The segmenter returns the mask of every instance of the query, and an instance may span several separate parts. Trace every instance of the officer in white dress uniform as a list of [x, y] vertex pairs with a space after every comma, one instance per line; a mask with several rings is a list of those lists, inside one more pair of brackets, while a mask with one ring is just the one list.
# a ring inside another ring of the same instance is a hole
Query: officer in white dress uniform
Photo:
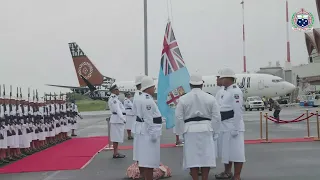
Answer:
[[[227, 68], [223, 70], [222, 69], [220, 78], [222, 79], [222, 83], [225, 88], [225, 91], [221, 102], [221, 106], [220, 110], [222, 123], [221, 124], [221, 132], [220, 136], [222, 137], [221, 144], [220, 144], [222, 163], [226, 164], [225, 165], [225, 171], [215, 176], [218, 179], [232, 178], [235, 180], [240, 180], [240, 176], [242, 168], [242, 166], [245, 161], [244, 133], [245, 129], [243, 118], [243, 113], [242, 109], [243, 103], [243, 94], [240, 88], [235, 83], [236, 79], [234, 71], [229, 68]], [[234, 177], [232, 177], [231, 168], [232, 170], [232, 163], [234, 163]]]
[[221, 120], [219, 107], [215, 98], [215, 97], [202, 91], [203, 83], [202, 76], [198, 74], [194, 74], [190, 76], [190, 81], [191, 91], [180, 98], [175, 111], [176, 123], [176, 133], [183, 136], [185, 141], [183, 151], [183, 169], [191, 169], [191, 175], [194, 180], [198, 180], [199, 167], [201, 169], [203, 180], [207, 180], [210, 169], [210, 167], [216, 167], [216, 152], [214, 141], [216, 141], [218, 137]]
[[[135, 84], [137, 89], [134, 95], [133, 100], [133, 106], [132, 110], [134, 115], [135, 115], [136, 120], [132, 122], [132, 128], [131, 133], [135, 134], [134, 135], [133, 146], [133, 159], [134, 161], [138, 161], [138, 153], [139, 149], [138, 145], [139, 137], [141, 134], [141, 132], [142, 122], [139, 122], [140, 120], [136, 118], [138, 114], [140, 115], [141, 110], [136, 108], [136, 105], [140, 98], [142, 93], [141, 88], [141, 81], [144, 76], [142, 75], [135, 77]], [[140, 168], [140, 174], [143, 174], [143, 169]]]
[[112, 143], [113, 141], [113, 147], [114, 151], [113, 158], [123, 158], [126, 156], [124, 155], [119, 153], [118, 150], [118, 143], [123, 143], [124, 137], [124, 130], [126, 121], [125, 116], [125, 109], [123, 105], [118, 98], [119, 92], [119, 90], [116, 84], [114, 83], [110, 88], [111, 95], [108, 101], [108, 103], [111, 113], [112, 113], [110, 119], [110, 139]]
[[131, 95], [130, 92], [126, 92], [128, 93], [125, 93], [125, 98], [123, 102], [124, 107], [125, 109], [126, 117], [126, 121], [125, 128], [127, 131], [128, 136], [128, 140], [130, 140], [134, 139], [131, 133], [131, 131], [133, 124], [132, 126], [133, 122], [137, 119], [136, 118], [132, 110], [133, 104], [131, 100], [130, 99]]
[[[219, 76], [215, 76], [217, 77], [216, 82], [217, 86], [221, 88], [217, 91], [217, 92], [215, 96], [216, 99], [218, 103], [219, 107], [221, 107], [221, 102], [223, 98], [224, 93], [225, 91], [223, 86], [222, 85], [222, 81], [220, 77], [220, 75], [217, 75]], [[221, 152], [219, 150], [219, 144], [221, 139], [222, 139], [220, 135], [217, 141], [215, 141], [217, 151], [216, 152], [216, 156], [221, 158]]]
[[146, 180], [153, 180], [153, 168], [159, 168], [160, 162], [160, 139], [162, 132], [162, 119], [161, 114], [153, 98], [155, 90], [155, 86], [153, 78], [147, 76], [142, 79], [141, 84], [141, 89], [143, 92], [141, 95], [141, 99], [137, 103], [136, 108], [141, 110], [141, 115], [138, 114], [137, 119], [139, 119], [143, 122], [141, 132], [139, 139], [139, 149], [138, 153], [139, 161], [139, 167], [143, 168], [144, 176]]

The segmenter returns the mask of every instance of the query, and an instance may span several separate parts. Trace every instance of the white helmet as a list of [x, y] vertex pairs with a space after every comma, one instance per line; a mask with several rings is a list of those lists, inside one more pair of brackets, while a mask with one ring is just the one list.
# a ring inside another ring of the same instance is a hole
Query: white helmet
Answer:
[[190, 77], [190, 81], [188, 82], [192, 85], [201, 85], [205, 82], [202, 80], [202, 76], [200, 74], [196, 73], [192, 74]]
[[118, 90], [118, 87], [116, 83], [113, 83], [109, 89], [109, 91], [116, 90]]
[[141, 83], [141, 91], [147, 90], [146, 89], [151, 87], [154, 86], [155, 86], [153, 78], [148, 76], [146, 76], [142, 78]]
[[135, 80], [135, 84], [136, 86], [141, 84], [142, 78], [146, 76], [142, 75], [138, 75], [140, 76], [136, 76]]
[[220, 78], [228, 78], [226, 77], [232, 78], [236, 78], [235, 74], [233, 70], [229, 68], [224, 68], [226, 69], [222, 69], [220, 72]]

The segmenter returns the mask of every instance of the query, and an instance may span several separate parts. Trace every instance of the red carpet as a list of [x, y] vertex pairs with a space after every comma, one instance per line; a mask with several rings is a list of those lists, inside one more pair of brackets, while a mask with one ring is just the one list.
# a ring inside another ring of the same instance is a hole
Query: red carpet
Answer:
[[[302, 142], [311, 142], [315, 140], [312, 138], [283, 138], [281, 139], [270, 139], [269, 142], [274, 143], [285, 143]], [[265, 140], [261, 140], [257, 139], [259, 140], [245, 140], [245, 144], [260, 144], [264, 143]], [[176, 147], [174, 143], [170, 144], [161, 144], [160, 147], [163, 148], [169, 148]], [[133, 146], [119, 146], [119, 149], [124, 150], [129, 150], [133, 148]]]
[[74, 170], [83, 168], [94, 156], [108, 144], [108, 138], [104, 137], [92, 137], [88, 138], [75, 138], [62, 143], [32, 155], [8, 165], [4, 167], [0, 168], [0, 174], [7, 173], [35, 172], [47, 171], [70, 170]]

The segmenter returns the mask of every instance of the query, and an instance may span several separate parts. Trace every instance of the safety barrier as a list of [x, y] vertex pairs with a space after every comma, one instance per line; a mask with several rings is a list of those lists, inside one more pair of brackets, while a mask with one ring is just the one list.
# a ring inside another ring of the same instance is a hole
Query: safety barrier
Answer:
[[[320, 128], [319, 119], [320, 115], [318, 111], [315, 112], [317, 113], [310, 113], [309, 110], [306, 110], [306, 113], [304, 113], [295, 119], [291, 120], [283, 120], [277, 119], [271, 116], [268, 116], [268, 113], [265, 113], [265, 115], [262, 114], [262, 112], [260, 112], [260, 141], [261, 139], [263, 143], [271, 143], [270, 139], [269, 138], [269, 126], [268, 122], [271, 121], [280, 124], [290, 123], [294, 123], [299, 122], [306, 121], [307, 131], [307, 136], [304, 137], [307, 138], [314, 138], [315, 141], [320, 141]], [[317, 130], [317, 137], [310, 136], [310, 118], [314, 116], [316, 116]], [[265, 139], [263, 136], [263, 119], [265, 119]]]

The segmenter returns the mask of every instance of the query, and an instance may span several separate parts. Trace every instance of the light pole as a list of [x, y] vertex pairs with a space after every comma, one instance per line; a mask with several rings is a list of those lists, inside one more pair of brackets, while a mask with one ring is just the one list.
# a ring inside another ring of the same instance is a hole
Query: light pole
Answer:
[[148, 21], [147, 14], [147, 0], [144, 0], [144, 63], [145, 75], [148, 75], [148, 34], [147, 19]]

